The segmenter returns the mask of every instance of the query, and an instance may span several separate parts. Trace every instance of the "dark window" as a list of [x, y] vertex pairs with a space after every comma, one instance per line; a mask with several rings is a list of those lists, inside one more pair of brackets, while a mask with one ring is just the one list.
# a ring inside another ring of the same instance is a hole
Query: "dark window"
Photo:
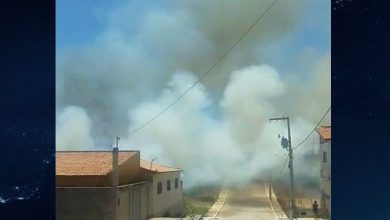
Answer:
[[323, 152], [323, 163], [327, 163], [327, 152]]
[[183, 189], [183, 181], [181, 179], [180, 183], [181, 181], [181, 189]]
[[171, 189], [171, 181], [169, 180], [167, 180], [167, 191], [170, 191]]
[[160, 182], [158, 182], [157, 187], [157, 194], [161, 194], [162, 192], [162, 183]]
[[178, 187], [178, 178], [175, 178], [175, 189], [179, 188]]
[[324, 177], [322, 168], [320, 171], [321, 175], [321, 177]]

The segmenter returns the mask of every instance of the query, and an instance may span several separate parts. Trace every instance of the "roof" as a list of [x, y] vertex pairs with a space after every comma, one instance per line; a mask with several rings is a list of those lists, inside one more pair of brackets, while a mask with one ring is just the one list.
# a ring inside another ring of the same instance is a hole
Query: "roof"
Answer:
[[316, 130], [321, 137], [322, 138], [325, 140], [331, 140], [331, 126], [320, 126], [322, 127], [318, 127]]
[[[56, 176], [94, 176], [107, 175], [112, 169], [112, 151], [56, 151]], [[118, 166], [124, 162], [132, 157], [138, 153], [137, 151], [119, 151], [118, 162]]]
[[170, 172], [178, 172], [183, 170], [179, 168], [174, 168], [159, 164], [149, 161], [141, 159], [140, 162], [140, 164], [141, 168], [149, 171], [161, 173]]

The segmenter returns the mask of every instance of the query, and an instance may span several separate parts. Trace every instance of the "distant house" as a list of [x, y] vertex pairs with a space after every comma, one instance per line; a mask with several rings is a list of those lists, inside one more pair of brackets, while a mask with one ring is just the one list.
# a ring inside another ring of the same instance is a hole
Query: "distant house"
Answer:
[[59, 220], [93, 220], [145, 220], [151, 217], [157, 217], [166, 215], [171, 216], [184, 216], [183, 198], [181, 174], [182, 170], [165, 166], [140, 159], [140, 151], [119, 151], [115, 147], [113, 151], [82, 151], [56, 152], [56, 219]]
[[330, 214], [331, 214], [331, 126], [322, 126], [316, 129], [316, 130], [319, 135], [320, 139], [320, 148], [321, 162], [320, 179], [321, 199], [322, 209]]

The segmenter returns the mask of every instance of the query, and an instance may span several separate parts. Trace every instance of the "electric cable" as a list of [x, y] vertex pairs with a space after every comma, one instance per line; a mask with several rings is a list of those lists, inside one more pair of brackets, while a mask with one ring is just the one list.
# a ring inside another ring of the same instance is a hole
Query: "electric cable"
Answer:
[[294, 150], [301, 146], [302, 146], [302, 145], [311, 135], [319, 125], [325, 117], [329, 112], [331, 110], [331, 106], [329, 106], [329, 107], [323, 116], [318, 122], [311, 132], [307, 135], [305, 139], [302, 140], [299, 144], [292, 148]]
[[251, 25], [240, 37], [219, 59], [202, 75], [201, 75], [197, 81], [196, 81], [186, 90], [178, 97], [164, 108], [158, 113], [153, 117], [139, 126], [129, 132], [130, 135], [140, 130], [159, 117], [163, 114], [180, 100], [192, 89], [205, 77], [223, 60], [238, 44], [256, 25], [268, 12], [273, 6], [277, 1], [278, 0], [273, 0], [273, 1], [265, 10]]

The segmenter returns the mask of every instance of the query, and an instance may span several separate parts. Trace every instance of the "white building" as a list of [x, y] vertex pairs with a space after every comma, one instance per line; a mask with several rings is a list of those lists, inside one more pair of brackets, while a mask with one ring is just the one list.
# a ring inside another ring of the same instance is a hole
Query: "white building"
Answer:
[[93, 220], [97, 219], [104, 220], [146, 220], [152, 217], [173, 216], [184, 216], [184, 210], [182, 184], [180, 176], [182, 170], [165, 166], [140, 159], [140, 151], [119, 151], [115, 147], [113, 152], [109, 151], [80, 151], [56, 152], [56, 220]]
[[150, 208], [151, 217], [168, 216], [172, 216], [179, 217], [183, 215], [184, 206], [183, 201], [183, 183], [180, 177], [182, 169], [172, 168], [148, 161], [141, 159], [140, 163], [142, 172], [145, 180], [151, 183], [151, 187], [150, 200], [151, 201]]
[[321, 163], [320, 178], [321, 200], [321, 209], [328, 213], [330, 217], [331, 211], [331, 126], [322, 126], [316, 129], [316, 130], [319, 135], [320, 139], [320, 149]]

